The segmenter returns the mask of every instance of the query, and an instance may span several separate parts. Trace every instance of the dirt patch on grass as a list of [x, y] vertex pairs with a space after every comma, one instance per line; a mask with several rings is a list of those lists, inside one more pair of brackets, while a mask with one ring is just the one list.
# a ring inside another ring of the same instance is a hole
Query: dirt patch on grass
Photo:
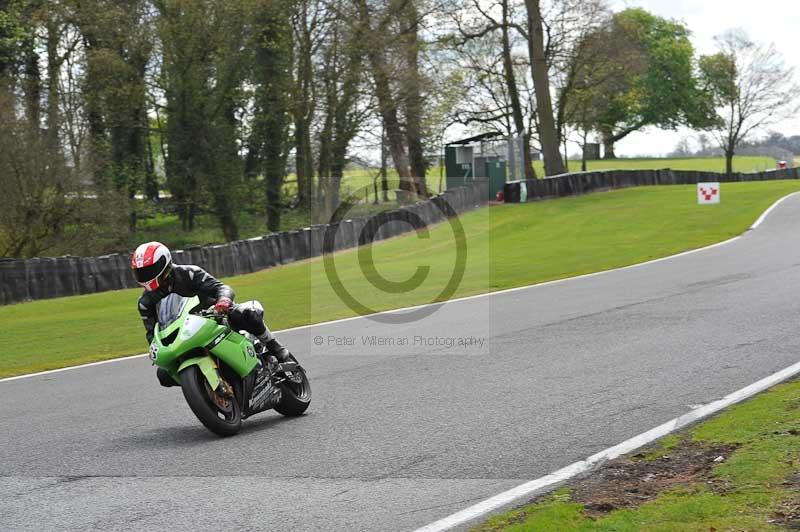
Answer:
[[687, 486], [697, 482], [709, 484], [714, 491], [725, 492], [726, 486], [721, 482], [711, 477], [712, 466], [727, 459], [736, 447], [731, 445], [706, 445], [683, 439], [674, 448], [655, 458], [645, 459], [647, 454], [641, 453], [609, 463], [585, 479], [579, 481], [572, 486], [571, 497], [574, 501], [584, 505], [584, 513], [590, 517], [599, 517], [617, 509], [636, 507], [652, 499], [662, 492], [678, 485]]
[[782, 483], [782, 487], [788, 490], [790, 494], [788, 498], [780, 502], [776, 510], [771, 516], [770, 523], [782, 526], [788, 529], [800, 529], [800, 472], [795, 472]]

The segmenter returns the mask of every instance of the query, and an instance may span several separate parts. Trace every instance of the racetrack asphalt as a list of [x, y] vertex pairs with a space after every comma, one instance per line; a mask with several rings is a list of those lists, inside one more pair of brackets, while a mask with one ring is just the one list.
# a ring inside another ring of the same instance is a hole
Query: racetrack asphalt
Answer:
[[[290, 331], [281, 335], [309, 371], [314, 397], [307, 416], [288, 420], [270, 412], [247, 419], [239, 436], [221, 440], [204, 429], [189, 411], [178, 388], [159, 388], [147, 358], [138, 358], [0, 383], [0, 530], [409, 530], [430, 523], [485, 498], [593, 454], [797, 362], [800, 265], [800, 194], [787, 199], [755, 230], [730, 243], [664, 261], [536, 287], [448, 303], [424, 320], [394, 326], [363, 318]], [[447, 345], [448, 339], [484, 338], [483, 345]], [[423, 337], [446, 345], [414, 345], [414, 337]], [[371, 337], [388, 339], [383, 347], [368, 345]]]

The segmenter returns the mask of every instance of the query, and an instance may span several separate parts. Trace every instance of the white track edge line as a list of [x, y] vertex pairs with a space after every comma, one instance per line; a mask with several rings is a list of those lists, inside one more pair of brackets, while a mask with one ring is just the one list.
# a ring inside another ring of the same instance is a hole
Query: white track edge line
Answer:
[[800, 362], [790, 366], [728, 395], [723, 398], [704, 405], [656, 427], [597, 453], [581, 461], [575, 462], [552, 473], [517, 486], [442, 519], [417, 529], [415, 532], [441, 532], [469, 523], [490, 513], [508, 506], [524, 498], [539, 494], [581, 474], [588, 473], [605, 462], [631, 452], [675, 431], [718, 412], [723, 409], [755, 395], [764, 390], [800, 373]]
[[[274, 331], [274, 333], [283, 333], [346, 322], [359, 319], [364, 319], [374, 315], [399, 313], [435, 305], [443, 305], [504, 294], [571, 281], [578, 280], [619, 271], [635, 268], [673, 259], [729, 244], [739, 239], [743, 235], [738, 235], [727, 240], [702, 247], [643, 262], [611, 269], [527, 285], [452, 299], [445, 301], [387, 310], [364, 316], [357, 316], [310, 324]], [[73, 370], [147, 356], [147, 352], [95, 362], [77, 365], [10, 377], [0, 379], [0, 383], [66, 371]], [[800, 191], [785, 195], [774, 202], [747, 230], [756, 229], [772, 211], [784, 200], [800, 192]]]
[[784, 196], [776, 201], [765, 211], [761, 215], [750, 227], [751, 230], [758, 228], [772, 211], [777, 207], [785, 200], [794, 195], [800, 194], [800, 192], [794, 192]]

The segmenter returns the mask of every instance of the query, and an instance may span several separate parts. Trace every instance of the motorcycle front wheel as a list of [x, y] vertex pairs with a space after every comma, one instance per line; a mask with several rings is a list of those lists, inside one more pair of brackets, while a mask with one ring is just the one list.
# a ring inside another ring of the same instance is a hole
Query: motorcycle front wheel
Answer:
[[[296, 383], [288, 379], [279, 385], [281, 389], [281, 397], [280, 402], [273, 408], [279, 413], [288, 417], [294, 417], [302, 415], [310, 405], [311, 397], [311, 390], [309, 381], [304, 370], [300, 369], [299, 373], [300, 377], [300, 382]], [[297, 362], [293, 355], [289, 357], [292, 362]]]
[[225, 437], [237, 434], [241, 428], [242, 419], [241, 410], [235, 397], [225, 398], [211, 389], [198, 366], [192, 365], [180, 372], [181, 387], [185, 398], [191, 410], [204, 426], [217, 435]]

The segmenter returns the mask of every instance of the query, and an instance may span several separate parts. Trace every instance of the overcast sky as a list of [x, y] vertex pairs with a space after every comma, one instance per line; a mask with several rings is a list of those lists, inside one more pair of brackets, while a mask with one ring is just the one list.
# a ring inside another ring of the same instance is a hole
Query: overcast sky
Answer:
[[[655, 14], [685, 22], [691, 31], [696, 53], [706, 54], [715, 52], [714, 36], [733, 28], [743, 28], [754, 42], [766, 44], [774, 43], [788, 65], [794, 66], [796, 79], [800, 82], [800, 0], [611, 0], [611, 6], [616, 11], [631, 7], [641, 7]], [[682, 136], [693, 136], [693, 131], [666, 132], [651, 128], [642, 132], [632, 134], [617, 145], [617, 154], [626, 156], [643, 155], [663, 155], [672, 150]], [[789, 117], [770, 128], [788, 135], [800, 134], [800, 117]]]

